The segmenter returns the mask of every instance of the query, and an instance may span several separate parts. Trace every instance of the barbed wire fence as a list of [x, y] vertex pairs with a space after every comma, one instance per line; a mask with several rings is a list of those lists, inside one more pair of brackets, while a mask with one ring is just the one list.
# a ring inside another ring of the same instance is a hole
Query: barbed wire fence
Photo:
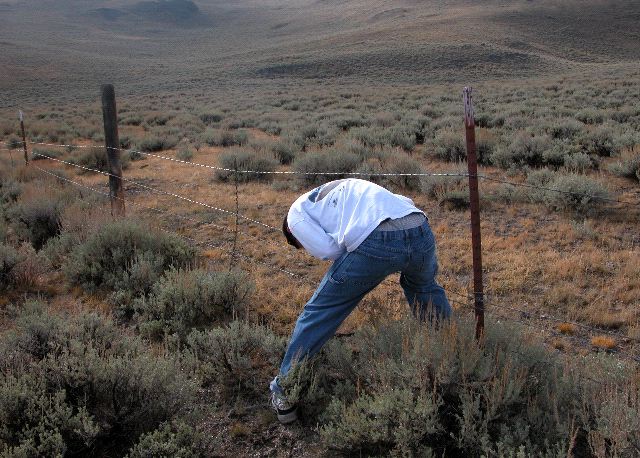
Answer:
[[[317, 284], [316, 280], [241, 252], [239, 248], [239, 234], [274, 246], [290, 248], [286, 244], [275, 241], [272, 237], [255, 235], [240, 229], [240, 221], [272, 233], [281, 231], [278, 227], [240, 213], [239, 190], [239, 174], [267, 174], [288, 176], [301, 175], [319, 175], [338, 178], [349, 177], [426, 177], [465, 178], [490, 181], [513, 186], [571, 195], [593, 201], [620, 205], [636, 209], [640, 207], [639, 203], [598, 195], [563, 190], [512, 181], [476, 173], [449, 172], [435, 173], [421, 172], [417, 173], [357, 172], [348, 173], [332, 171], [314, 172], [291, 170], [265, 171], [240, 169], [236, 161], [232, 169], [178, 159], [148, 152], [110, 146], [62, 144], [27, 141], [21, 113], [22, 141], [15, 141], [11, 144], [0, 142], [0, 150], [12, 152], [19, 147], [23, 148], [27, 165], [59, 181], [109, 198], [112, 203], [119, 200], [124, 209], [124, 196], [117, 197], [111, 189], [108, 193], [58, 174], [30, 162], [27, 150], [29, 146], [44, 146], [71, 150], [79, 148], [109, 150], [117, 155], [122, 153], [137, 154], [156, 159], [169, 161], [183, 165], [231, 173], [234, 179], [235, 211], [170, 191], [151, 186], [123, 177], [121, 170], [114, 172], [113, 164], [109, 164], [109, 172], [88, 167], [38, 151], [31, 150], [32, 158], [44, 159], [87, 172], [97, 173], [108, 177], [110, 181], [118, 180], [139, 189], [131, 189], [126, 192], [147, 192], [180, 200], [229, 217], [233, 217], [233, 228], [168, 211], [160, 208], [142, 204], [128, 198], [126, 204], [200, 225], [206, 224], [232, 236], [231, 246], [198, 240], [175, 231], [170, 231], [156, 224], [158, 230], [179, 236], [191, 244], [222, 250], [230, 255], [230, 268], [234, 267], [239, 258], [249, 263], [257, 264], [313, 287]], [[445, 288], [453, 304], [464, 310], [470, 310], [473, 306], [477, 321], [479, 311], [484, 317], [484, 305], [491, 305], [493, 310], [506, 310], [519, 314], [518, 321], [527, 326], [558, 334], [555, 328], [536, 324], [540, 322], [566, 323], [592, 334], [607, 335], [625, 342], [640, 343], [640, 339], [609, 330], [546, 314], [533, 312], [488, 299], [482, 290], [478, 291], [475, 287], [471, 294]], [[640, 363], [640, 356], [619, 348], [614, 353], [625, 359]], [[590, 340], [577, 336], [562, 334], [562, 336], [590, 345]], [[477, 309], [479, 297], [481, 301], [481, 310]], [[388, 278], [385, 283], [392, 283]]]

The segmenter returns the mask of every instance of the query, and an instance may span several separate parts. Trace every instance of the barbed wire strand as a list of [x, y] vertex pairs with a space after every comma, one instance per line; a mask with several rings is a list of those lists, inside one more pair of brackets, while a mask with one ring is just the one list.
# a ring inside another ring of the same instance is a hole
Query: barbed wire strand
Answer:
[[584, 193], [563, 190], [534, 185], [526, 183], [519, 183], [497, 178], [490, 177], [485, 175], [478, 175], [479, 179], [511, 185], [511, 186], [522, 187], [533, 189], [542, 190], [580, 197], [587, 197], [592, 199], [595, 201], [603, 201], [622, 204], [630, 206], [640, 206], [640, 203], [634, 203], [632, 202], [609, 198], [602, 196]]
[[[203, 203], [166, 191], [159, 190], [127, 179], [122, 179], [132, 183], [135, 185], [164, 194], [166, 194], [186, 200], [190, 202], [197, 203], [206, 207], [223, 211], [228, 214], [235, 215], [237, 214], [228, 210], [219, 209]], [[39, 153], [34, 153], [41, 156], [47, 157], [56, 161], [71, 165], [106, 175], [112, 175], [107, 172], [100, 171], [96, 169], [92, 169], [55, 158], [50, 157]], [[621, 334], [586, 326], [579, 323], [574, 323], [578, 326], [591, 329], [596, 332], [608, 333], [615, 336], [628, 339], [629, 338]], [[445, 290], [447, 293], [459, 296], [468, 300], [474, 298], [474, 296], [450, 290]], [[568, 322], [567, 320], [559, 318], [552, 317], [551, 320], [559, 322]], [[241, 215], [239, 216], [256, 223], [257, 221]], [[513, 309], [516, 311], [523, 313], [532, 313], [519, 309]], [[485, 298], [485, 304], [489, 304], [488, 294]], [[385, 283], [389, 284], [394, 283], [389, 280], [385, 280]], [[510, 308], [502, 304], [497, 305], [504, 308]], [[267, 226], [275, 230], [272, 226]], [[264, 225], [264, 223], [258, 222], [260, 224]]]
[[[543, 314], [536, 314], [522, 309], [494, 303], [493, 305], [497, 305], [502, 308], [518, 312], [527, 315], [535, 315], [540, 319], [544, 319], [561, 323], [568, 323], [584, 329], [589, 329], [590, 331], [613, 336], [623, 339], [636, 341], [638, 340], [625, 335], [594, 327], [565, 319]], [[35, 154], [67, 164], [106, 175], [112, 175], [108, 173], [85, 167], [55, 158], [39, 153], [35, 153]], [[194, 200], [153, 188], [125, 179], [125, 181], [128, 181], [138, 186], [161, 193], [165, 193], [179, 197], [194, 203], [198, 202]], [[447, 290], [448, 293], [460, 296], [469, 299], [473, 297], [456, 292]], [[64, 178], [46, 171], [45, 173], [49, 173], [59, 179], [64, 179]], [[227, 210], [223, 210], [226, 213], [234, 214], [238, 217], [238, 212], [234, 213]], [[218, 210], [222, 210], [216, 207], [212, 207], [205, 203], [204, 206]], [[155, 211], [159, 210], [152, 207], [145, 207]], [[81, 185], [87, 188], [99, 192], [98, 190]], [[292, 273], [285, 270], [282, 270], [290, 275]], [[36, 166], [33, 166], [43, 171], [44, 170]], [[485, 301], [488, 306], [490, 301]], [[194, 220], [191, 218], [185, 218], [187, 219]], [[72, 180], [64, 180], [72, 182]], [[179, 217], [181, 215], [173, 215]], [[222, 228], [222, 226], [217, 227]]]
[[[219, 225], [210, 221], [205, 221], [184, 215], [171, 213], [167, 210], [141, 204], [132, 200], [126, 200], [126, 204], [163, 214], [200, 225], [209, 225], [226, 232], [234, 232], [230, 228]], [[41, 168], [34, 164], [33, 167], [58, 179], [83, 188], [90, 190], [108, 197], [112, 197], [110, 194], [56, 174]], [[283, 243], [279, 243], [271, 239], [255, 235], [245, 231], [239, 230], [238, 232], [243, 235], [253, 238], [261, 242], [265, 242], [270, 243], [280, 248], [290, 248], [289, 246]], [[112, 198], [119, 199], [121, 198], [115, 196]], [[131, 190], [127, 190], [127, 194], [131, 192]]]
[[[449, 172], [439, 173], [397, 173], [337, 172], [333, 171], [319, 172], [285, 171], [234, 170], [234, 169], [186, 161], [156, 154], [130, 149], [116, 148], [97, 145], [86, 145], [56, 144], [41, 142], [28, 142], [29, 144], [56, 147], [79, 148], [98, 148], [119, 150], [124, 152], [135, 153], [196, 167], [200, 167], [220, 171], [254, 174], [292, 175], [335, 176], [365, 176], [369, 177], [380, 176], [398, 176], [417, 177], [421, 176], [440, 177], [470, 177], [469, 173], [453, 173]], [[640, 205], [637, 201], [636, 203], [618, 199], [614, 199], [603, 196], [540, 186], [524, 183], [519, 183], [498, 178], [494, 178], [486, 175], [476, 175], [475, 177], [479, 179], [525, 188], [541, 190], [579, 197], [585, 197], [597, 201], [601, 201], [626, 205], [635, 207]]]
[[[34, 167], [56, 178], [72, 184], [78, 186], [108, 197], [112, 197], [107, 193], [58, 175], [34, 165]], [[299, 274], [277, 267], [275, 267], [267, 263], [252, 258], [258, 263], [285, 273], [290, 276], [300, 279], [311, 285], [316, 285], [319, 280], [313, 280]], [[166, 214], [167, 212], [157, 208], [144, 205], [130, 200], [126, 202], [149, 210], [161, 212]], [[445, 289], [446, 293], [447, 292], [469, 300], [469, 296], [451, 290]], [[450, 302], [467, 307], [470, 304], [450, 299]], [[181, 215], [172, 215], [181, 218], [183, 218], [199, 223], [203, 222], [188, 217], [184, 217]], [[221, 249], [221, 247], [192, 239], [196, 242]], [[390, 285], [396, 286], [395, 283], [387, 279], [385, 282]], [[230, 230], [221, 226], [216, 226], [228, 231]], [[186, 237], [185, 235], [175, 233], [179, 236]], [[252, 236], [252, 234], [246, 234]]]
[[[107, 197], [111, 197], [109, 193], [104, 192], [91, 187], [57, 175], [53, 173], [34, 165], [34, 168], [69, 183], [92, 191]], [[253, 259], [255, 262], [277, 270], [290, 276], [303, 279], [305, 277], [299, 274], [277, 267], [251, 257], [243, 255], [244, 258]], [[180, 237], [188, 239], [202, 245], [203, 244], [218, 249], [222, 249], [222, 247], [208, 242], [202, 242], [179, 233], [165, 230], [165, 231]], [[144, 208], [155, 210], [160, 210], [141, 205], [127, 200], [127, 203], [131, 203], [137, 206], [141, 206]], [[231, 250], [223, 250], [225, 251], [232, 252]], [[311, 283], [312, 279], [307, 281]]]
[[239, 170], [182, 160], [152, 153], [131, 149], [118, 148], [95, 145], [85, 145], [55, 144], [40, 142], [28, 142], [28, 144], [55, 147], [78, 148], [90, 148], [119, 150], [125, 153], [137, 153], [147, 156], [183, 164], [188, 166], [205, 168], [220, 171], [250, 174], [281, 175], [312, 175], [335, 176], [343, 176], [347, 175], [358, 176], [405, 176], [409, 177], [416, 176], [431, 176], [454, 177], [468, 177], [469, 173], [463, 173], [459, 172], [453, 173], [448, 172], [438, 173], [433, 173], [423, 172], [419, 173], [371, 172], [338, 172], [334, 171], [314, 172], [294, 171], [290, 170], [286, 171]]
[[[171, 196], [195, 204], [208, 208], [212, 210], [225, 213], [231, 215], [236, 215], [232, 211], [213, 206], [175, 193], [155, 188], [142, 184], [130, 179], [122, 177], [100, 170], [87, 167], [40, 153], [34, 153], [33, 154], [47, 158], [54, 161], [62, 163], [85, 170], [101, 174], [107, 176], [112, 176], [121, 179], [121, 180], [156, 193]], [[238, 215], [242, 219], [266, 228], [270, 230], [279, 232], [279, 229], [266, 223], [253, 219], [244, 215]]]
[[[175, 235], [196, 244], [208, 246], [228, 252], [232, 255], [236, 255], [248, 261], [263, 265], [273, 270], [277, 270], [288, 275], [302, 280], [308, 282], [312, 282], [303, 276], [287, 270], [272, 265], [265, 262], [243, 254], [237, 253], [235, 249], [228, 250], [219, 245], [216, 245], [210, 242], [205, 242], [159, 227], [158, 229], [169, 234]], [[35, 168], [54, 177], [84, 188], [105, 196], [110, 197], [108, 193], [100, 191], [96, 189], [60, 176], [34, 165]], [[554, 333], [555, 337], [559, 335], [554, 329], [544, 328], [535, 324], [518, 320], [517, 322], [527, 326], [548, 332]], [[640, 362], [640, 358], [623, 350], [619, 349], [614, 352], [615, 354], [632, 360], [636, 362]], [[577, 341], [587, 345], [594, 346], [589, 340], [576, 336], [570, 336], [562, 334], [563, 337]], [[501, 308], [519, 312], [528, 316], [535, 315], [530, 312], [512, 307], [501, 305]], [[463, 303], [453, 300], [451, 302], [468, 308], [473, 304], [467, 303]], [[562, 320], [540, 314], [540, 318], [562, 321]], [[574, 323], [580, 326], [599, 331], [601, 330], [577, 323]], [[488, 314], [497, 315], [493, 311]], [[627, 337], [620, 334], [617, 334], [621, 337]]]

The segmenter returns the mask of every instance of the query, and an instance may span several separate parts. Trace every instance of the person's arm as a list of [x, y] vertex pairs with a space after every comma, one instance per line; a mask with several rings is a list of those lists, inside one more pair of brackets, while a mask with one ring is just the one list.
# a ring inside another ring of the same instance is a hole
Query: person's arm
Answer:
[[313, 256], [322, 259], [337, 260], [346, 250], [338, 245], [331, 236], [330, 236], [315, 222], [302, 219], [289, 227], [290, 231], [303, 247]]

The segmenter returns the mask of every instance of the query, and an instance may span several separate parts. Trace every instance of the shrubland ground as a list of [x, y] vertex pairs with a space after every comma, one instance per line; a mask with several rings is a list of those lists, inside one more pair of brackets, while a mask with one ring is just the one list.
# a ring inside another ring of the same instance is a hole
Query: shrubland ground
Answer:
[[[61, 49], [58, 62], [48, 62], [50, 49], [35, 39], [22, 65], [10, 51], [6, 68], [34, 70], [39, 57], [48, 63], [26, 77], [2, 79], [10, 92], [6, 103], [25, 107], [29, 142], [76, 146], [31, 145], [33, 164], [22, 167], [13, 110], [4, 109], [0, 129], [4, 149], [1, 186], [2, 372], [1, 444], [5, 455], [191, 456], [242, 455], [360, 455], [509, 456], [637, 456], [639, 448], [637, 347], [640, 337], [638, 232], [640, 112], [637, 106], [637, 48], [632, 47], [634, 3], [621, 3], [626, 13], [601, 22], [611, 3], [578, 9], [549, 2], [525, 6], [500, 2], [483, 9], [454, 2], [440, 9], [430, 4], [388, 10], [378, 5], [363, 16], [355, 3], [339, 8], [288, 6], [306, 13], [284, 22], [279, 3], [260, 8], [245, 1], [213, 30], [205, 21], [220, 4], [201, 4], [190, 25], [136, 24], [137, 37], [117, 35], [112, 55], [90, 48], [107, 37], [103, 12], [77, 20], [72, 2], [59, 2], [70, 10], [52, 10], [27, 26], [48, 36], [48, 47]], [[414, 199], [428, 214], [438, 240], [441, 282], [451, 293], [459, 321], [439, 331], [412, 323], [395, 277], [367, 297], [318, 360], [302, 365], [288, 383], [305, 410], [302, 422], [289, 429], [277, 425], [266, 405], [266, 387], [277, 366], [294, 320], [328, 266], [286, 246], [277, 231], [240, 219], [237, 256], [232, 259], [234, 216], [148, 189], [163, 190], [234, 212], [236, 183], [240, 214], [277, 228], [290, 203], [302, 192], [337, 175], [238, 175], [188, 164], [267, 171], [360, 173]], [[376, 177], [375, 172], [465, 172], [460, 93], [461, 80], [478, 79], [475, 100], [482, 175], [531, 187], [481, 180], [483, 246], [489, 317], [484, 348], [473, 343], [467, 295], [472, 281], [465, 177]], [[67, 179], [107, 193], [106, 177], [52, 159], [105, 171], [103, 151], [84, 147], [103, 142], [91, 68], [108, 75], [114, 62], [120, 63], [117, 79], [121, 144], [127, 150], [124, 177], [147, 187], [126, 182], [127, 220], [113, 222], [104, 195], [69, 183]], [[20, 3], [2, 8], [7, 33], [21, 24]], [[123, 21], [133, 21], [138, 13], [113, 3]], [[51, 20], [78, 22], [77, 29], [51, 29]], [[90, 17], [95, 40], [77, 40]], [[573, 26], [576, 14], [600, 36]], [[240, 37], [244, 47], [206, 36]], [[168, 44], [178, 51], [170, 59], [159, 51]], [[152, 157], [148, 152], [183, 161], [179, 163]], [[505, 30], [516, 30], [522, 41], [513, 40]], [[20, 34], [2, 38], [20, 45]], [[399, 42], [408, 55], [390, 51]], [[115, 22], [124, 32], [131, 24]], [[481, 34], [485, 44], [472, 47]], [[452, 34], [452, 24], [466, 33]]]

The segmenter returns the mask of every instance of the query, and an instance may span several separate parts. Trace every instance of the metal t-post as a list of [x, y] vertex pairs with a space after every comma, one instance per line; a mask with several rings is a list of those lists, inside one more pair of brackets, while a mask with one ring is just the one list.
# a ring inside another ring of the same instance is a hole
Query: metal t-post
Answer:
[[469, 180], [471, 224], [472, 248], [473, 270], [473, 287], [474, 305], [476, 324], [476, 339], [480, 339], [484, 332], [484, 302], [482, 269], [480, 216], [478, 183], [476, 145], [475, 138], [475, 123], [471, 87], [465, 87], [463, 91], [464, 113], [464, 118], [466, 134], [467, 162], [468, 166]]

